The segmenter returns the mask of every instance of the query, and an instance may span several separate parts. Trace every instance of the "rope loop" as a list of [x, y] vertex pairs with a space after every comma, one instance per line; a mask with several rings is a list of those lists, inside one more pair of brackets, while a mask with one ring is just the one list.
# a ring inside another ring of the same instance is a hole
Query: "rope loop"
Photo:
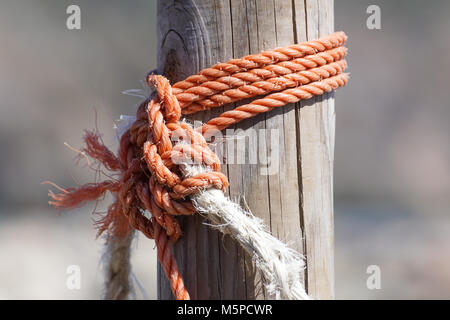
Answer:
[[[157, 93], [147, 105], [148, 123], [148, 133], [147, 140], [143, 146], [144, 157], [152, 176], [155, 176], [159, 184], [172, 189], [171, 195], [178, 199], [183, 198], [204, 188], [214, 187], [223, 190], [229, 185], [226, 176], [221, 173], [219, 158], [210, 149], [204, 137], [186, 124], [182, 125], [178, 123], [181, 116], [181, 108], [169, 82], [165, 77], [158, 75], [149, 75], [147, 79], [149, 86], [154, 87]], [[180, 176], [179, 164], [186, 163], [202, 165], [210, 167], [211, 171], [182, 180]], [[178, 138], [178, 143], [174, 145], [172, 137]]]

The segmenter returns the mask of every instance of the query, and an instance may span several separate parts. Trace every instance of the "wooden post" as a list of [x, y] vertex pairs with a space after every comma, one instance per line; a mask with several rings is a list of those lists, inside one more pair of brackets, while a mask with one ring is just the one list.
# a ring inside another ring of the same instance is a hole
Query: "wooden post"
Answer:
[[[250, 137], [251, 143], [246, 143], [247, 159], [258, 154], [258, 163], [224, 164], [223, 169], [229, 178], [230, 184], [228, 195], [235, 200], [244, 198], [252, 213], [262, 218], [276, 237], [288, 243], [307, 257], [307, 266], [304, 276], [305, 287], [312, 297], [318, 299], [334, 298], [333, 208], [333, 178], [334, 128], [335, 119], [333, 94], [315, 98], [299, 104], [286, 106], [244, 121], [233, 128]], [[166, 76], [174, 83], [211, 65], [265, 50], [313, 39], [333, 32], [333, 0], [158, 0], [158, 71]], [[265, 299], [266, 293], [251, 260], [235, 242], [204, 225], [204, 219], [199, 215], [180, 219], [184, 235], [173, 248], [186, 285], [193, 299]], [[163, 271], [158, 266], [158, 299], [173, 299]], [[194, 115], [191, 119], [204, 121], [234, 106], [228, 106]], [[225, 157], [229, 160], [236, 147], [232, 139], [227, 139]], [[276, 168], [263, 175], [261, 169], [265, 164]], [[272, 154], [278, 148], [278, 154]]]

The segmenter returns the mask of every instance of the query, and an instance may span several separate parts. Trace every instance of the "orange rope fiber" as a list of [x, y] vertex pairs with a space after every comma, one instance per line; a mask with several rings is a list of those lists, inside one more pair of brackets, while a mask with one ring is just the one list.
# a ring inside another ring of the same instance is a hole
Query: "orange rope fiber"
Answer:
[[[348, 51], [343, 47], [347, 36], [342, 32], [338, 32], [320, 39], [260, 53], [218, 64], [171, 86], [167, 79], [158, 75], [148, 75], [147, 80], [149, 86], [156, 89], [156, 94], [142, 103], [137, 110], [136, 120], [121, 138], [118, 156], [114, 155], [102, 142], [97, 132], [86, 132], [84, 139], [87, 147], [82, 152], [102, 164], [109, 170], [117, 173], [120, 179], [87, 184], [76, 188], [63, 189], [58, 187], [61, 192], [56, 194], [49, 190], [50, 204], [59, 209], [74, 208], [88, 201], [99, 199], [108, 191], [115, 195], [115, 202], [109, 206], [107, 214], [96, 222], [100, 234], [106, 232], [117, 237], [127, 235], [131, 228], [141, 231], [147, 237], [155, 240], [158, 252], [158, 258], [170, 282], [172, 291], [177, 299], [190, 299], [172, 253], [171, 244], [181, 236], [181, 229], [175, 217], [179, 215], [193, 215], [195, 210], [188, 196], [202, 189], [213, 187], [224, 191], [228, 184], [226, 176], [221, 173], [219, 159], [210, 149], [205, 139], [215, 130], [222, 130], [231, 125], [264, 112], [332, 91], [346, 84], [349, 75], [343, 73], [348, 64], [343, 59]], [[223, 113], [196, 130], [186, 123], [180, 121], [181, 115], [209, 109], [244, 99], [268, 95]], [[178, 164], [187, 161], [209, 167], [211, 171], [184, 179]], [[150, 219], [143, 215], [144, 210], [152, 213]]]

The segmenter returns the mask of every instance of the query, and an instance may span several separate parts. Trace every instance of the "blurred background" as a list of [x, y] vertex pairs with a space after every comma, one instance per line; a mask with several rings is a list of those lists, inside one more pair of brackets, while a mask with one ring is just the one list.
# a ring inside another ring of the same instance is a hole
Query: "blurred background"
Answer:
[[[445, 0], [424, 1], [402, 0], [393, 1], [335, 0], [335, 30], [344, 30], [349, 36], [349, 62], [352, 79], [347, 87], [336, 94], [335, 202], [336, 294], [337, 299], [450, 299], [450, 151], [449, 147], [450, 93], [447, 76], [450, 72], [450, 2]], [[102, 252], [102, 240], [96, 240], [91, 214], [95, 205], [88, 205], [82, 209], [58, 214], [47, 205], [47, 187], [39, 184], [46, 179], [65, 186], [92, 181], [93, 174], [82, 164], [73, 166], [75, 154], [64, 146], [64, 142], [80, 148], [83, 128], [99, 128], [107, 145], [113, 149], [117, 148], [113, 124], [120, 114], [133, 114], [139, 98], [123, 94], [126, 89], [145, 89], [141, 81], [156, 65], [156, 1], [136, 0], [131, 3], [117, 0], [87, 1], [2, 0], [0, 4], [0, 242], [0, 299], [99, 299], [102, 289], [102, 274], [99, 259]], [[155, 253], [152, 242], [140, 236], [135, 243], [132, 265], [146, 292], [138, 291], [138, 297], [156, 298]], [[71, 4], [80, 5], [82, 12], [82, 30], [71, 31], [66, 28], [66, 8]], [[79, 265], [82, 273], [81, 290], [67, 290], [66, 271], [69, 265]], [[368, 30], [366, 9], [371, 3], [381, 7], [381, 30]], [[374, 264], [381, 268], [381, 290], [368, 290], [366, 268]]]

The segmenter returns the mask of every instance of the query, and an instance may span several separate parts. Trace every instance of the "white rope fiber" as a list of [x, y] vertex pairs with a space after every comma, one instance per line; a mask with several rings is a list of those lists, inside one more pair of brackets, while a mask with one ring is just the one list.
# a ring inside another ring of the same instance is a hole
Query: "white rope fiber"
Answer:
[[121, 238], [111, 237], [105, 246], [105, 250], [102, 255], [100, 261], [102, 266], [105, 279], [104, 286], [104, 294], [103, 298], [106, 300], [125, 300], [134, 295], [134, 289], [130, 277], [132, 270], [130, 260], [131, 251], [130, 247], [134, 236], [133, 230], [128, 236]]
[[[266, 231], [263, 221], [226, 197], [222, 191], [214, 188], [209, 188], [190, 196], [196, 210], [210, 221], [209, 225], [225, 234], [232, 235], [252, 258], [256, 266], [262, 273], [269, 296], [276, 299], [299, 300], [311, 299], [305, 291], [301, 279], [301, 275], [305, 267], [304, 258], [301, 254], [289, 247]], [[181, 170], [186, 178], [208, 170], [202, 165], [181, 164]]]

